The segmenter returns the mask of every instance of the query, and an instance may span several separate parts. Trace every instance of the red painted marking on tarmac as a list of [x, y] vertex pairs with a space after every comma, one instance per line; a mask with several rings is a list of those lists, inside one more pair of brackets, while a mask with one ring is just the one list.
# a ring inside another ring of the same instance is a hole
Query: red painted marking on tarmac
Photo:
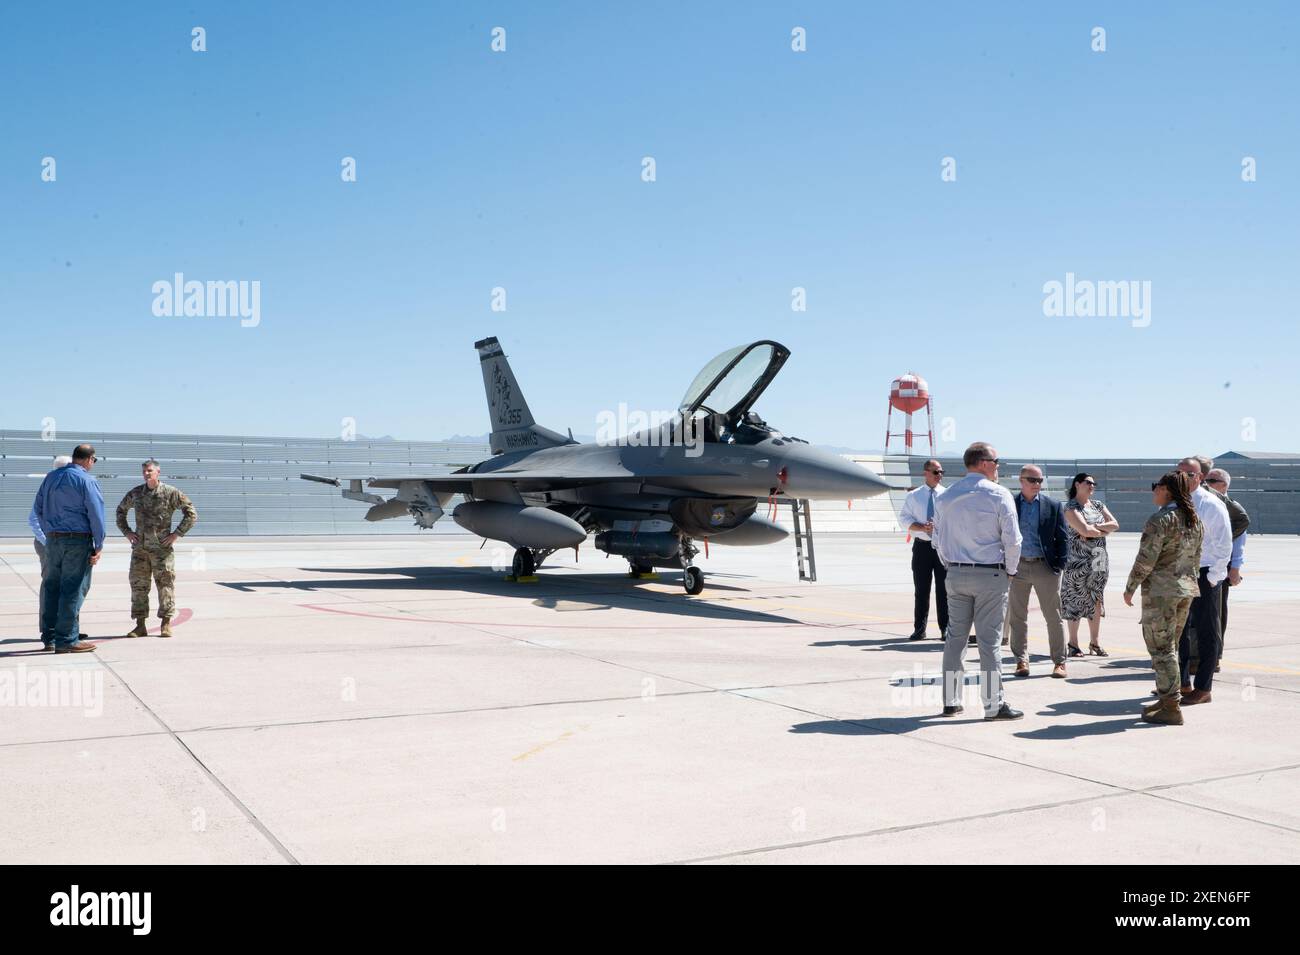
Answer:
[[[180, 608], [171, 620], [171, 625], [174, 627], [182, 625], [192, 618], [194, 612], [189, 608]], [[160, 633], [161, 625], [148, 629], [148, 633], [155, 635]]]
[[[319, 605], [303, 604], [297, 606], [323, 612], [377, 619], [392, 620], [406, 622], [423, 622], [456, 626], [474, 626], [508, 628], [578, 630], [589, 629], [606, 629], [629, 630], [637, 629], [656, 630], [669, 629], [667, 624], [648, 626], [634, 626], [620, 625], [616, 626], [586, 627], [561, 624], [507, 623], [496, 621], [477, 621], [429, 618], [410, 615], [388, 615], [348, 610]], [[835, 629], [842, 629], [857, 626], [850, 624], [822, 624], [798, 621], [765, 623], [753, 621], [735, 621], [735, 626], [703, 626], [693, 623], [683, 624], [691, 629], [738, 629], [748, 626], [758, 625], [772, 627], [802, 626]]]

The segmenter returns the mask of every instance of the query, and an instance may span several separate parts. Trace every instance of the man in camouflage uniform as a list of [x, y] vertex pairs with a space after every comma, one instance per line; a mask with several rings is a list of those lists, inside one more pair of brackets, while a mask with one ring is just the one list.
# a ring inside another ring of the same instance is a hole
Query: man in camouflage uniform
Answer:
[[1157, 700], [1143, 711], [1142, 719], [1148, 722], [1183, 725], [1180, 703], [1180, 672], [1177, 647], [1193, 599], [1198, 593], [1197, 577], [1202, 545], [1203, 527], [1199, 521], [1190, 528], [1163, 485], [1167, 476], [1151, 487], [1160, 507], [1147, 521], [1143, 530], [1138, 553], [1125, 588], [1124, 602], [1131, 607], [1133, 594], [1141, 587], [1142, 597], [1141, 626], [1155, 673]]
[[[151, 579], [157, 584], [162, 637], [172, 637], [170, 622], [175, 613], [174, 586], [175, 578], [173, 544], [193, 527], [197, 520], [197, 512], [188, 497], [178, 489], [160, 482], [160, 465], [151, 458], [141, 466], [145, 483], [135, 487], [124, 496], [116, 511], [116, 525], [132, 545], [129, 575], [131, 591], [131, 613], [137, 625], [126, 637], [146, 637]], [[183, 519], [173, 532], [171, 528], [172, 515], [178, 509], [183, 512]], [[127, 524], [127, 514], [133, 507], [136, 512], [136, 531]]]

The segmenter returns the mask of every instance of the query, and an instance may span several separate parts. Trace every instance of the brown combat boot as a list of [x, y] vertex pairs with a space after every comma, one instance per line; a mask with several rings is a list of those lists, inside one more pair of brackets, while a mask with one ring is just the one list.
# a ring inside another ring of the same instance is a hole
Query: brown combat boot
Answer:
[[146, 618], [136, 618], [136, 627], [132, 630], [125, 634], [125, 636], [131, 638], [147, 636], [147, 625]]
[[1165, 698], [1158, 698], [1153, 701], [1143, 705], [1142, 709], [1144, 716], [1149, 713], [1153, 713], [1163, 709], [1167, 701]]
[[1167, 725], [1184, 725], [1184, 720], [1179, 701], [1173, 697], [1159, 700], [1156, 705], [1145, 709], [1141, 717], [1144, 722]]
[[159, 636], [163, 638], [169, 638], [173, 636], [170, 628], [170, 618], [162, 618], [160, 632]]

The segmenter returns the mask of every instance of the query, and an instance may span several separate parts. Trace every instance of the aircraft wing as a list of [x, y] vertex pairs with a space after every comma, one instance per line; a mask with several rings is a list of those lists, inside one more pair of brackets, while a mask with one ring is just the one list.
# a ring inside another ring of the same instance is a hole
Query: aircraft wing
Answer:
[[517, 470], [503, 469], [485, 473], [458, 473], [427, 476], [407, 475], [399, 477], [337, 478], [306, 474], [300, 474], [301, 479], [342, 487], [346, 480], [353, 493], [359, 492], [362, 484], [370, 488], [400, 489], [404, 483], [415, 482], [424, 484], [437, 494], [473, 494], [475, 485], [510, 485], [519, 491], [528, 492], [560, 489], [612, 482], [643, 481], [652, 483], [666, 479], [696, 479], [702, 477], [735, 477], [735, 471], [694, 471], [678, 473], [637, 473], [620, 468], [595, 470], [577, 469], [540, 474], [537, 470]]

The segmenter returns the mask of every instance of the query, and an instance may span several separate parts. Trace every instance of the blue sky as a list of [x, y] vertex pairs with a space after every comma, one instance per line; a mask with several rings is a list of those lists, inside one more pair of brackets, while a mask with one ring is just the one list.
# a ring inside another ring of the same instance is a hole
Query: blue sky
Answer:
[[[982, 438], [1015, 455], [1139, 456], [1239, 449], [1300, 451], [1295, 388], [1300, 192], [1300, 15], [1292, 4], [877, 4], [787, 3], [748, 4], [264, 4], [80, 4], [10, 9], [0, 47], [4, 129], [0, 151], [0, 428], [36, 429], [53, 416], [61, 429], [336, 436], [345, 416], [363, 433], [422, 439], [485, 432], [488, 422], [472, 341], [497, 334], [541, 423], [590, 435], [601, 409], [671, 408], [707, 358], [740, 341], [775, 337], [794, 353], [757, 410], [783, 430], [821, 443], [879, 448], [889, 380], [912, 369], [930, 380], [939, 418], [954, 418], [954, 447]], [[193, 280], [260, 280], [262, 322], [154, 316], [151, 285], [178, 272]], [[1042, 284], [1070, 273], [1089, 280], [1152, 282], [1151, 319], [1044, 317]], [[790, 51], [792, 27], [806, 27], [808, 52]], [[358, 182], [340, 181], [342, 157], [356, 157]], [[207, 53], [189, 49], [194, 25], [207, 29]], [[1256, 157], [1258, 181], [1241, 182], [1242, 157]], [[506, 28], [507, 52], [490, 51], [492, 27]], [[641, 157], [656, 158], [657, 182], [641, 181]], [[807, 288], [808, 311], [790, 310], [794, 286]], [[494, 286], [507, 289], [507, 312], [490, 311]], [[956, 158], [957, 181], [940, 181], [943, 156]], [[57, 181], [41, 182], [42, 157], [56, 158]], [[1091, 51], [1092, 27], [1106, 28], [1106, 53]], [[1242, 419], [1255, 419], [1256, 441], [1242, 440]]]

